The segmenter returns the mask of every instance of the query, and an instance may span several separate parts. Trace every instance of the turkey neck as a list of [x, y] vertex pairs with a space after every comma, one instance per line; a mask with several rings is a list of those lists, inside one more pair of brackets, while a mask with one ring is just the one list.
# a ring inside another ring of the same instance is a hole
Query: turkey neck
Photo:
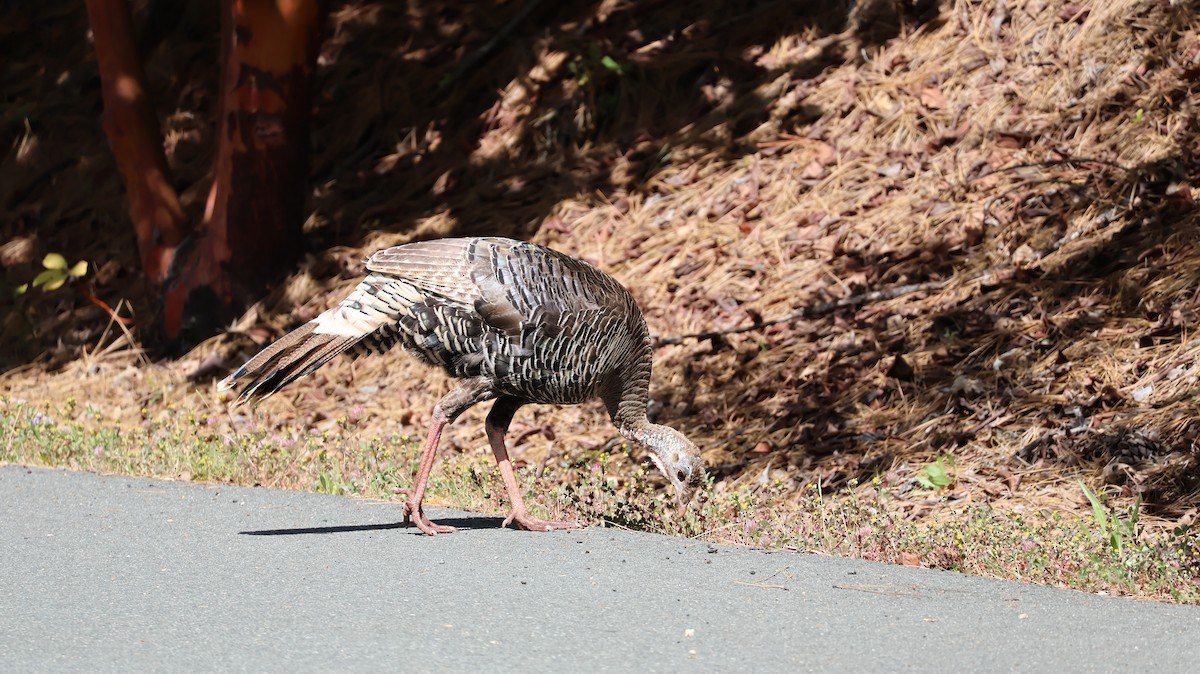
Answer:
[[604, 392], [603, 398], [614, 424], [623, 436], [644, 444], [653, 436], [662, 435], [659, 431], [662, 427], [650, 422], [647, 415], [648, 393], [651, 371], [651, 356], [649, 344], [646, 343], [642, 356], [634, 359], [624, 371], [610, 378]]

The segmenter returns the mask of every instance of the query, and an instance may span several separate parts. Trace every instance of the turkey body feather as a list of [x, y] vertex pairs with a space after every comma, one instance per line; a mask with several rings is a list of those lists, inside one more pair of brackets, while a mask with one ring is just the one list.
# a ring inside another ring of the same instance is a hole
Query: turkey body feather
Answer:
[[[463, 382], [439, 403], [426, 448], [430, 466], [442, 426], [479, 401], [498, 399], [488, 420], [488, 434], [508, 487], [510, 470], [502, 438], [515, 410], [525, 403], [574, 404], [601, 397], [621, 433], [650, 447], [653, 458], [683, 496], [690, 496], [703, 472], [697, 449], [674, 429], [649, 423], [645, 414], [651, 363], [649, 332], [635, 300], [618, 281], [584, 262], [542, 246], [503, 238], [468, 238], [418, 242], [377, 251], [366, 261], [369, 274], [344, 301], [266, 348], [222, 382], [223, 389], [241, 386], [239, 402], [270, 395], [340, 354], [382, 353], [396, 345]], [[557, 528], [571, 523], [548, 523], [528, 517], [512, 479], [513, 516], [524, 528]], [[427, 534], [448, 528], [428, 523], [410, 494], [409, 512]], [[424, 492], [421, 474], [415, 491]]]

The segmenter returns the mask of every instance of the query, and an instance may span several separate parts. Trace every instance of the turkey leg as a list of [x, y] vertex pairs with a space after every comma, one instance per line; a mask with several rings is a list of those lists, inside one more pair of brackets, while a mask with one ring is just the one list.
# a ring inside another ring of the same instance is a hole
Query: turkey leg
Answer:
[[439, 405], [434, 408], [432, 424], [423, 447], [421, 462], [413, 489], [406, 503], [404, 519], [406, 525], [411, 520], [425, 534], [451, 533], [455, 531], [455, 527], [433, 523], [423, 514], [422, 503], [426, 486], [436, 455], [442, 430], [449, 421]]
[[451, 533], [455, 531], [454, 527], [436, 524], [428, 519], [423, 512], [422, 501], [438, 448], [441, 434], [445, 426], [454, 420], [464, 411], [475, 404], [494, 397], [489, 380], [477, 378], [465, 382], [451, 391], [434, 407], [431, 425], [422, 450], [421, 462], [412, 491], [406, 503], [404, 519], [405, 524], [412, 522], [424, 533], [431, 536], [441, 533]]
[[485, 423], [485, 429], [502, 477], [513, 509], [501, 525], [506, 526], [513, 521], [521, 528], [532, 531], [546, 531], [579, 528], [578, 522], [544, 520], [532, 517], [528, 512], [515, 477], [515, 474], [506, 449], [505, 436], [513, 415], [522, 403], [514, 398], [501, 396], [494, 404]]

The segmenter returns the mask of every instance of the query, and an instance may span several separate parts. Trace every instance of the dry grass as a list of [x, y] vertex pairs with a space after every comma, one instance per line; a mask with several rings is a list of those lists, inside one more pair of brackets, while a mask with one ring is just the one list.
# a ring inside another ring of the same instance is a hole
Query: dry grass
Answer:
[[[339, 7], [325, 55], [309, 258], [302, 269], [234, 324], [234, 329], [179, 357], [144, 366], [128, 340], [114, 347], [99, 311], [67, 293], [12, 304], [3, 337], [38, 366], [11, 369], [0, 385], [9, 398], [89, 401], [105, 423], [135, 428], [171, 405], [235, 425], [210, 382], [261, 344], [337, 301], [354, 282], [366, 252], [417, 238], [483, 232], [525, 236], [588, 260], [627, 283], [642, 305], [654, 333], [667, 336], [740, 326], [860, 292], [925, 281], [945, 281], [945, 287], [747, 333], [659, 348], [653, 385], [658, 421], [678, 426], [702, 444], [714, 469], [714, 503], [740, 499], [799, 521], [811, 515], [813, 486], [827, 499], [888, 499], [887, 517], [916, 527], [961, 526], [971, 504], [1025, 517], [1089, 513], [1078, 479], [1095, 486], [1122, 513], [1141, 498], [1143, 535], [1152, 538], [1193, 522], [1200, 502], [1195, 413], [1200, 220], [1195, 202], [1200, 23], [1197, 3], [1120, 0], [1093, 6], [1046, 0], [975, 3], [960, 0], [913, 12], [914, 4], [817, 2], [810, 16], [771, 2], [744, 11], [714, 0], [690, 14], [670, 3], [605, 3], [591, 16], [560, 8], [536, 12], [491, 61], [442, 92], [436, 85], [514, 11], [511, 3], [458, 9], [366, 3]], [[98, 130], [83, 138], [87, 162], [61, 168], [62, 136], [8, 126], [14, 150], [0, 167], [6, 179], [3, 261], [10, 284], [25, 281], [43, 252], [92, 259], [98, 296], [144, 308], [127, 242], [97, 241], [98, 219], [124, 220]], [[251, 413], [263, 428], [333, 431], [346, 414], [361, 438], [416, 433], [449, 383], [399, 355], [336, 364]], [[564, 491], [580, 473], [565, 468], [604, 449], [615, 434], [598, 406], [524, 409], [514, 424], [515, 457], [543, 470], [541, 489]], [[205, 129], [184, 112], [205, 110], [203, 95], [191, 90], [166, 112], [179, 179], [202, 187]], [[486, 456], [480, 409], [456, 423], [444, 442], [472, 462]], [[62, 88], [27, 77], [15, 100], [46, 88], [42, 112], [87, 118]], [[941, 455], [955, 458], [953, 486], [930, 492], [916, 480]], [[314, 474], [298, 469], [262, 479], [277, 486], [311, 488]], [[710, 525], [712, 536], [766, 517], [739, 508], [733, 520]], [[183, 44], [166, 51], [176, 72], [200, 59]], [[897, 552], [817, 548], [902, 562]], [[632, 475], [637, 461], [616, 453], [612, 474]], [[962, 562], [948, 566], [1017, 577], [1020, 573]], [[61, 68], [86, 79], [85, 55]], [[69, 194], [54, 200], [49, 175]]]

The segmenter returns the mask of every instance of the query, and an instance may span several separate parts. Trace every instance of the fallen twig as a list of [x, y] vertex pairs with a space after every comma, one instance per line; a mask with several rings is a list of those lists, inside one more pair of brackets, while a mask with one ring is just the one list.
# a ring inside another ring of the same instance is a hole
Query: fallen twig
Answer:
[[889, 596], [908, 597], [918, 597], [922, 596], [919, 592], [905, 592], [893, 591], [882, 589], [889, 586], [863, 585], [833, 585], [833, 589], [838, 589], [851, 590], [869, 593]]
[[786, 586], [763, 583], [756, 583], [734, 580], [733, 583], [738, 585], [772, 589], [781, 589], [786, 591], [790, 590]]

